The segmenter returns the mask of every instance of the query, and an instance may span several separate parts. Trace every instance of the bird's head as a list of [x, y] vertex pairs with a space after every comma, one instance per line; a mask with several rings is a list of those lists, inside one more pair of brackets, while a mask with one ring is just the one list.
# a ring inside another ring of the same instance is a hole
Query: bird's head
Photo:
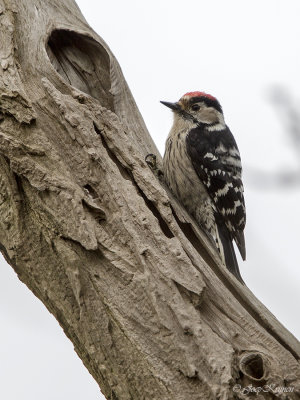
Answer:
[[178, 102], [173, 103], [161, 101], [162, 104], [170, 108], [174, 113], [174, 117], [175, 121], [179, 119], [184, 119], [189, 123], [198, 124], [202, 124], [207, 125], [211, 127], [217, 126], [224, 127], [225, 124], [222, 109], [220, 104], [216, 98], [210, 95], [203, 92], [196, 91], [194, 92], [189, 92], [183, 95]]

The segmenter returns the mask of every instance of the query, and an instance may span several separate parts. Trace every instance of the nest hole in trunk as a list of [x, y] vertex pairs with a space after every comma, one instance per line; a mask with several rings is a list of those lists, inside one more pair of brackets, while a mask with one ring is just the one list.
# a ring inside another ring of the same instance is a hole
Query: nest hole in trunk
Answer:
[[93, 97], [100, 101], [102, 106], [114, 111], [113, 102], [113, 97], [110, 91], [111, 86], [110, 75], [110, 58], [108, 53], [105, 48], [93, 39], [87, 36], [72, 31], [64, 30], [54, 30], [49, 37], [46, 50], [49, 58], [54, 68], [68, 84]]

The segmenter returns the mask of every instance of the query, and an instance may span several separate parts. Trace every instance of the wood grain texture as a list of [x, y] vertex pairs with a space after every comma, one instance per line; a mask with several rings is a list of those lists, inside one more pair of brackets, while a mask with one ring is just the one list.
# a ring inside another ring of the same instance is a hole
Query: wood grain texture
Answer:
[[106, 44], [86, 23], [73, 0], [0, 0], [0, 249], [20, 278], [56, 318], [72, 342], [77, 353], [100, 386], [106, 398], [119, 400], [247, 399], [247, 394], [232, 389], [237, 385], [271, 385], [294, 388], [287, 398], [283, 393], [260, 392], [257, 399], [298, 399], [300, 394], [299, 343], [252, 294], [249, 290], [238, 283], [220, 262], [216, 251], [205, 236], [143, 161], [148, 153], [158, 153], [137, 108], [117, 62]]

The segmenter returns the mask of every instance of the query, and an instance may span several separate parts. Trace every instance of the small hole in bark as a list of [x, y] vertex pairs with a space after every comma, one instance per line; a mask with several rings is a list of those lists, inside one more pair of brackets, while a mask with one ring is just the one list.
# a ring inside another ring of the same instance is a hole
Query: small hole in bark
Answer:
[[110, 77], [110, 59], [106, 49], [93, 39], [73, 31], [63, 30], [54, 30], [51, 34], [48, 40], [47, 51], [48, 56], [54, 68], [68, 84], [93, 97], [100, 101], [101, 105], [113, 111], [114, 111], [113, 102], [113, 97], [110, 91], [111, 84]]
[[93, 188], [91, 185], [87, 184], [83, 186], [85, 187], [84, 188], [93, 199], [95, 199], [99, 198], [98, 194], [97, 193]]
[[240, 368], [243, 374], [253, 379], [254, 380], [261, 380], [264, 378], [265, 374], [265, 368], [263, 359], [261, 355], [259, 354], [249, 354], [251, 355], [247, 355], [241, 359], [240, 364]]
[[113, 328], [111, 321], [109, 319], [108, 323], [108, 327], [107, 325], [108, 329], [108, 331], [111, 335], [112, 334]]

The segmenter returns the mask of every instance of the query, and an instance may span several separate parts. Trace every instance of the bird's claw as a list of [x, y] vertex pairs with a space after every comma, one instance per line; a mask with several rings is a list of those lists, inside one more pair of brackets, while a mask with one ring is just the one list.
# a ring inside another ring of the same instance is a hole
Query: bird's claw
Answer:
[[145, 161], [149, 167], [157, 177], [161, 177], [163, 174], [163, 173], [159, 168], [157, 164], [157, 157], [155, 154], [149, 153], [151, 154], [147, 154], [145, 158]]

